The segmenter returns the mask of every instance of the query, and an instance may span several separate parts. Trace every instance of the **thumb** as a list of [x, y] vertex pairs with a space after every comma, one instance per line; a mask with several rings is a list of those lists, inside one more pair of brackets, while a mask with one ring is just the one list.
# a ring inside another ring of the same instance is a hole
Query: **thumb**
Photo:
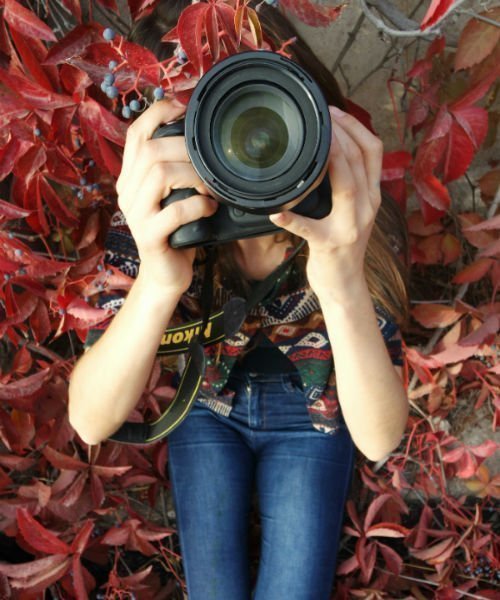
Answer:
[[311, 237], [312, 229], [310, 226], [311, 219], [297, 214], [290, 211], [285, 211], [269, 215], [269, 219], [277, 226], [295, 235], [307, 240]]

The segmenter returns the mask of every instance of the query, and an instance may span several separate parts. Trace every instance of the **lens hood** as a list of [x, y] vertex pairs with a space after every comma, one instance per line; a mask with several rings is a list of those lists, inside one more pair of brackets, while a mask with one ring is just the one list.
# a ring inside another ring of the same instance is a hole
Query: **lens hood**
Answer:
[[188, 154], [197, 173], [218, 200], [230, 206], [250, 213], [267, 214], [293, 208], [322, 180], [326, 171], [331, 137], [331, 124], [327, 103], [317, 83], [296, 63], [279, 54], [266, 51], [250, 51], [234, 55], [214, 65], [198, 82], [188, 105], [185, 117], [185, 135]]

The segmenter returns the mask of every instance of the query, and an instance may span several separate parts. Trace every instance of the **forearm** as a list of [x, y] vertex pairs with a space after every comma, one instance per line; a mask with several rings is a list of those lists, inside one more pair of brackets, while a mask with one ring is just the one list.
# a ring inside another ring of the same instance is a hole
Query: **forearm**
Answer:
[[92, 444], [97, 443], [114, 433], [127, 418], [141, 397], [150, 374], [157, 350], [164, 331], [170, 320], [179, 299], [177, 295], [168, 296], [139, 273], [123, 305], [112, 321], [104, 334], [78, 361], [70, 378], [69, 393], [69, 418], [72, 425], [85, 442]]
[[408, 400], [401, 379], [392, 363], [377, 323], [377, 319], [364, 277], [359, 277], [346, 282], [341, 300], [337, 291], [335, 299], [327, 288], [317, 292], [322, 308], [333, 352], [338, 396], [345, 420], [356, 446], [371, 460], [378, 460], [382, 458], [399, 444], [406, 425], [408, 414]]

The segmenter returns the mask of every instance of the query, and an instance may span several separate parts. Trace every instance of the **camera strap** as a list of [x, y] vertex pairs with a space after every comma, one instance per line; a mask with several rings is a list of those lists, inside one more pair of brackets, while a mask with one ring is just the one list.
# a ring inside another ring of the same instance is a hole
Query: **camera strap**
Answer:
[[197, 397], [206, 368], [206, 360], [203, 346], [214, 344], [234, 335], [239, 331], [249, 312], [262, 300], [271, 301], [292, 262], [306, 242], [302, 241], [286, 260], [281, 264], [265, 279], [255, 286], [247, 299], [236, 297], [229, 300], [222, 309], [210, 314], [213, 297], [213, 271], [215, 255], [213, 246], [207, 249], [207, 259], [200, 300], [203, 307], [202, 318], [179, 326], [166, 329], [159, 347], [157, 354], [168, 355], [189, 352], [176, 393], [166, 410], [156, 421], [149, 423], [125, 422], [109, 439], [116, 442], [141, 445], [155, 442], [166, 436], [184, 420]]

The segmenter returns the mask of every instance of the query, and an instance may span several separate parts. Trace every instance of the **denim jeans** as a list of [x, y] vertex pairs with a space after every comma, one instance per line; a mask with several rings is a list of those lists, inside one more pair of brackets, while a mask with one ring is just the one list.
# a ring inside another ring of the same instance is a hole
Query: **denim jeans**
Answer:
[[[345, 503], [353, 472], [354, 446], [345, 424], [333, 435], [314, 430], [308, 413], [298, 374], [276, 375], [240, 374], [231, 377], [228, 385], [236, 391], [233, 408], [229, 416], [219, 415], [197, 401], [188, 417], [169, 437], [169, 470], [171, 479], [189, 600], [327, 600], [331, 595]], [[251, 585], [249, 572], [248, 525], [254, 490], [257, 494], [261, 528], [260, 560], [256, 585]]]

